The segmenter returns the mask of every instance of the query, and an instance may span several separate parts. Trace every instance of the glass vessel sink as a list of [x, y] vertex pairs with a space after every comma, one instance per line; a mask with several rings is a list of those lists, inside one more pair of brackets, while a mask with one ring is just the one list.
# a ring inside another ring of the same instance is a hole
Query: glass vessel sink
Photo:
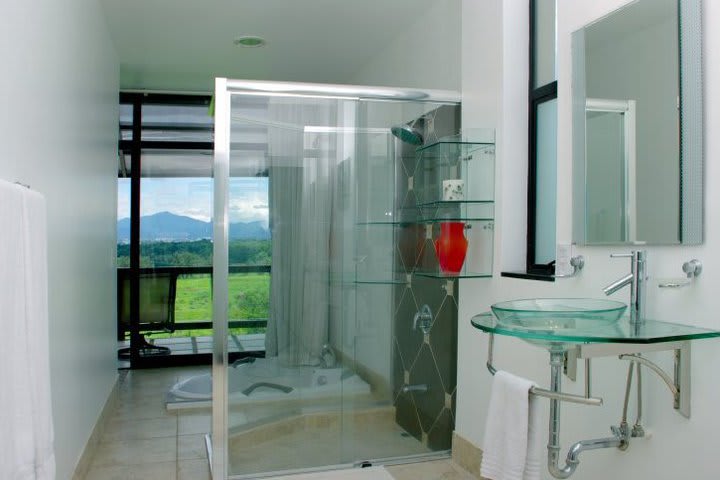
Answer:
[[631, 325], [627, 316], [623, 316], [626, 306], [622, 303], [599, 299], [553, 299], [547, 298], [509, 301], [492, 305], [492, 313], [488, 312], [474, 316], [471, 320], [473, 326], [487, 333], [516, 337], [538, 346], [553, 350], [566, 350], [579, 343], [609, 343], [650, 344], [707, 338], [720, 337], [720, 331], [701, 328], [683, 324], [658, 321], [647, 318], [642, 325]]
[[496, 318], [498, 325], [516, 333], [529, 343], [545, 348], [556, 350], [567, 350], [568, 342], [559, 339], [579, 332], [613, 328], [627, 308], [626, 304], [612, 300], [581, 298], [539, 298], [515, 300], [497, 303], [491, 306], [492, 311]]
[[490, 307], [501, 325], [527, 329], [552, 330], [584, 329], [611, 325], [616, 323], [628, 307], [623, 303], [611, 300], [580, 298], [540, 298], [532, 299], [513, 300], [494, 304]]

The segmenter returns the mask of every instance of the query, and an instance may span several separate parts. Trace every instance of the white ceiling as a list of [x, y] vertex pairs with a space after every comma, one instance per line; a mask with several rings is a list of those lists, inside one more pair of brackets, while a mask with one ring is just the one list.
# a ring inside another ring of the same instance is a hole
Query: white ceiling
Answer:
[[[375, 54], [383, 49], [417, 20], [418, 14], [439, 0], [101, 0], [120, 61], [121, 75], [121, 88], [191, 91], [212, 91], [214, 77], [335, 83], [352, 83], [354, 75]], [[232, 42], [239, 35], [260, 35], [268, 41], [263, 48], [239, 48]]]

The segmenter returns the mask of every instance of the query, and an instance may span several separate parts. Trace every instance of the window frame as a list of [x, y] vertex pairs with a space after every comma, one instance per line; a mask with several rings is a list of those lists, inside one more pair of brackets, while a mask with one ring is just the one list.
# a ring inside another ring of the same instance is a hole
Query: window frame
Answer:
[[536, 202], [537, 188], [537, 143], [538, 107], [543, 103], [557, 99], [557, 80], [535, 87], [536, 46], [535, 41], [536, 0], [529, 0], [529, 65], [528, 88], [528, 174], [527, 197], [527, 229], [526, 252], [526, 273], [530, 274], [551, 277], [555, 272], [555, 260], [545, 264], [536, 263], [536, 232], [537, 206]]
[[[140, 234], [142, 151], [147, 150], [191, 150], [214, 151], [214, 142], [162, 141], [142, 140], [142, 110], [144, 105], [180, 105], [209, 106], [212, 100], [211, 95], [192, 95], [134, 92], [119, 92], [119, 104], [132, 106], [132, 120], [130, 124], [119, 124], [118, 150], [120, 155], [129, 154], [131, 158], [131, 167], [129, 172], [119, 169], [117, 178], [130, 178], [130, 266], [126, 268], [130, 281], [130, 328], [130, 369], [210, 364], [211, 353], [202, 353], [162, 356], [139, 356], [140, 329], [138, 320], [140, 312], [139, 293], [140, 295], [139, 280], [141, 274], [152, 272], [161, 272], [167, 270], [162, 267], [143, 268], [140, 264], [141, 250]], [[270, 273], [271, 266], [233, 266], [230, 273]], [[268, 323], [263, 320], [255, 321], [229, 321], [229, 327], [262, 327]], [[181, 329], [187, 330], [212, 327], [212, 321], [204, 322], [183, 322]], [[229, 356], [230, 362], [242, 357], [264, 355], [264, 351], [249, 351], [247, 352], [231, 352]], [[193, 267], [194, 273], [211, 272], [213, 267]], [[132, 131], [132, 139], [123, 140], [122, 131]], [[183, 268], [176, 268], [172, 271], [182, 273]], [[118, 329], [118, 339], [125, 334]]]

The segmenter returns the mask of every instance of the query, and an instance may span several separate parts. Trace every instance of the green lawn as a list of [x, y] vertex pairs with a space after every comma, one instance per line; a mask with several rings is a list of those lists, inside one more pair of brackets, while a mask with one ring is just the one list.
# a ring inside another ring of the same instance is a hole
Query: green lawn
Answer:
[[[247, 274], [230, 274], [229, 279], [229, 312], [230, 320], [244, 320], [267, 319], [269, 314], [270, 273], [249, 273]], [[179, 324], [185, 322], [212, 321], [211, 275], [187, 275], [178, 277], [175, 308], [175, 321]], [[169, 334], [154, 334], [151, 338], [160, 338], [194, 336], [212, 336], [212, 330], [208, 329], [201, 330], [178, 330]], [[236, 334], [263, 333], [265, 328], [238, 328], [230, 330]]]

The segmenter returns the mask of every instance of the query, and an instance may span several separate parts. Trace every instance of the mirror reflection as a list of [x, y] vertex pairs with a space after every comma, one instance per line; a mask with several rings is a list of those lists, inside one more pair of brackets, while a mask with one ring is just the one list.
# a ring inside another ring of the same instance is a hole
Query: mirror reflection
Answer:
[[576, 198], [576, 208], [582, 208], [581, 220], [585, 231], [580, 232], [580, 243], [591, 244], [643, 243], [658, 244], [678, 244], [681, 239], [681, 200], [679, 47], [678, 0], [638, 0], [573, 34], [574, 69], [573, 73], [574, 117], [574, 135], [582, 139], [583, 148], [575, 150], [575, 166], [584, 172], [584, 195]]

